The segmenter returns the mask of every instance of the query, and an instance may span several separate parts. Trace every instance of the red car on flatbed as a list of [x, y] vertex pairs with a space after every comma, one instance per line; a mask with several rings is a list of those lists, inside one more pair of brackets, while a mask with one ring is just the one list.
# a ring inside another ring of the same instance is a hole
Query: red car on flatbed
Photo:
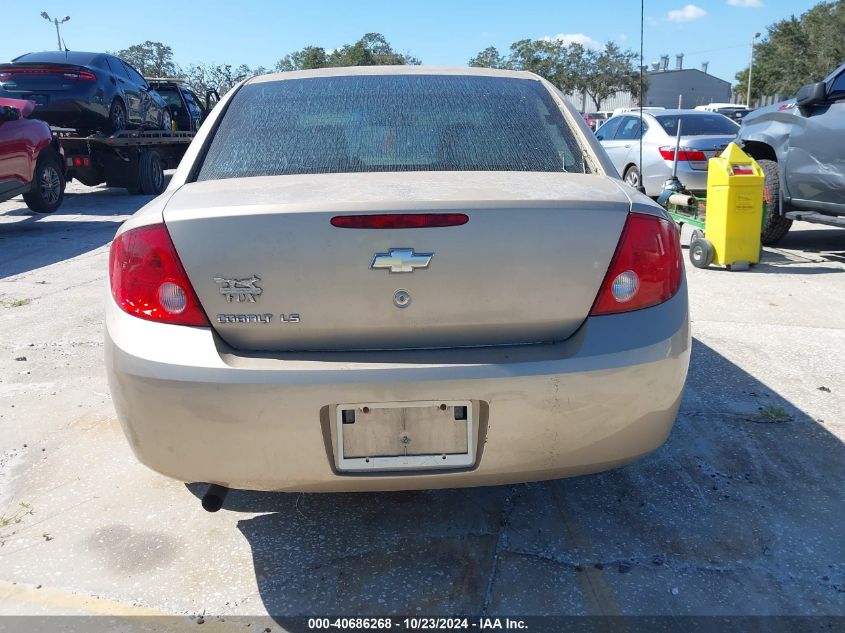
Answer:
[[64, 155], [59, 141], [45, 122], [27, 118], [36, 106], [34, 101], [0, 98], [0, 203], [22, 193], [25, 202], [31, 210], [39, 212], [52, 212], [59, 208], [63, 199], [66, 180]]

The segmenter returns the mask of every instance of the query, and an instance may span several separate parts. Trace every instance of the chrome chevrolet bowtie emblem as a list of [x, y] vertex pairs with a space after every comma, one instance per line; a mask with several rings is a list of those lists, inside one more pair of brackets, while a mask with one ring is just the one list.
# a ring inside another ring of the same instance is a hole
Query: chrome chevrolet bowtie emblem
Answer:
[[419, 268], [423, 269], [428, 267], [433, 257], [433, 253], [415, 253], [414, 249], [395, 249], [391, 248], [388, 253], [379, 253], [375, 254], [370, 265], [370, 269], [387, 269], [392, 273], [410, 273]]
[[215, 277], [214, 280], [220, 286], [219, 290], [220, 294], [226, 296], [226, 300], [229, 302], [235, 301], [240, 302], [256, 302], [256, 297], [262, 293], [262, 289], [255, 285], [261, 278], [254, 274], [251, 278], [243, 279], [232, 279]]

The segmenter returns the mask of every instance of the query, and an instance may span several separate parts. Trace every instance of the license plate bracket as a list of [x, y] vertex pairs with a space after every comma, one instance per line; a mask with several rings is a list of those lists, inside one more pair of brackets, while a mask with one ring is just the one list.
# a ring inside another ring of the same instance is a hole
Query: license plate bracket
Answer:
[[339, 471], [361, 472], [467, 468], [474, 463], [475, 431], [476, 426], [473, 403], [467, 400], [438, 400], [432, 401], [353, 403], [337, 405], [335, 417], [337, 467]]

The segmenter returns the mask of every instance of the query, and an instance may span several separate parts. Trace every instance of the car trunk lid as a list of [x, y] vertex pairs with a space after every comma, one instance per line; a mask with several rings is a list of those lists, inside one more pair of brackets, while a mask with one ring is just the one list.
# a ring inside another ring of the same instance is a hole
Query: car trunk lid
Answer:
[[4, 91], [19, 93], [27, 93], [36, 92], [42, 94], [67, 91], [71, 89], [81, 80], [92, 80], [94, 76], [91, 70], [75, 64], [49, 63], [31, 63], [0, 64], [0, 82]]
[[[411, 172], [393, 173], [293, 175], [196, 182], [185, 185], [174, 194], [164, 212], [165, 222], [192, 284], [217, 333], [232, 347], [244, 350], [275, 351], [428, 348], [555, 342], [570, 337], [587, 317], [614, 252], [631, 203], [615, 181], [603, 176], [559, 173], [509, 172]], [[332, 226], [332, 217], [377, 214], [464, 213], [469, 221], [459, 226], [404, 229], [354, 229]], [[408, 304], [401, 307], [400, 292], [407, 294]], [[412, 272], [398, 272], [407, 262]]]
[[690, 168], [698, 170], [706, 170], [708, 167], [708, 160], [713, 157], [719, 155], [731, 141], [735, 140], [736, 135], [717, 135], [713, 136], [682, 136], [680, 146], [694, 152], [703, 153], [705, 160], [688, 160]]

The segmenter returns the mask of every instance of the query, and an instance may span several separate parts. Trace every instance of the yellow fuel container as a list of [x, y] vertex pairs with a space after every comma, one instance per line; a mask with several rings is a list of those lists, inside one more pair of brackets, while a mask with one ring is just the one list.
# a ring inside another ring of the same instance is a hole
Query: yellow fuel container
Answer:
[[764, 194], [764, 173], [758, 164], [732, 141], [720, 155], [709, 160], [708, 171], [705, 228], [706, 239], [713, 244], [714, 256], [713, 263], [726, 266], [755, 264], [759, 262], [761, 250], [761, 232]]

